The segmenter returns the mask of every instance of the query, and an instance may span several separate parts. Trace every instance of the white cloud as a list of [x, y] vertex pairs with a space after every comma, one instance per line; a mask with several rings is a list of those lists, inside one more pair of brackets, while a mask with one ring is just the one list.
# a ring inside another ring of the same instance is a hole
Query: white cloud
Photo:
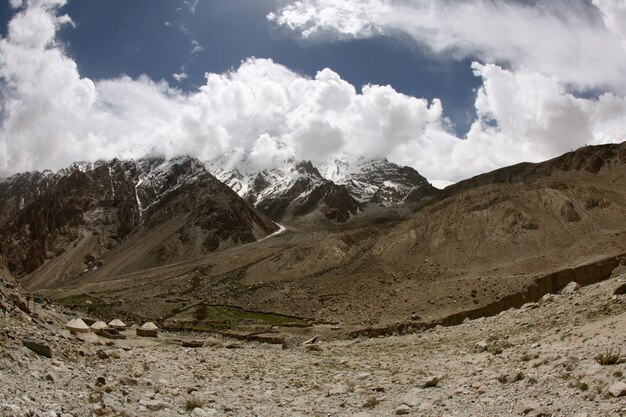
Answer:
[[186, 79], [188, 78], [188, 74], [186, 73], [186, 69], [184, 64], [180, 69], [180, 72], [172, 74], [172, 76], [177, 82], [181, 82]]
[[196, 55], [204, 49], [199, 43], [199, 42], [195, 40], [191, 40], [192, 47], [191, 52], [192, 55]]
[[477, 118], [466, 138], [461, 140], [452, 133], [443, 111], [444, 103], [407, 96], [388, 86], [366, 85], [360, 93], [331, 69], [323, 69], [312, 80], [267, 59], [250, 58], [228, 73], [206, 75], [206, 83], [196, 91], [186, 94], [162, 82], [155, 82], [144, 76], [136, 79], [125, 77], [94, 82], [80, 75], [75, 62], [55, 42], [55, 30], [68, 19], [57, 17], [58, 8], [30, 5], [16, 16], [9, 26], [8, 36], [0, 41], [0, 76], [3, 95], [0, 137], [0, 176], [31, 169], [60, 168], [76, 160], [121, 157], [138, 157], [156, 153], [171, 156], [188, 153], [205, 160], [227, 153], [230, 157], [229, 165], [235, 166], [247, 156], [251, 163], [260, 168], [270, 167], [286, 158], [324, 160], [340, 152], [353, 156], [382, 157], [413, 166], [430, 179], [454, 181], [486, 170], [521, 161], [545, 159], [586, 143], [597, 143], [609, 140], [625, 140], [626, 102], [618, 93], [606, 93], [596, 100], [578, 98], [568, 92], [559, 79], [530, 69], [506, 69], [494, 64], [474, 64], [473, 69], [483, 84], [476, 98]]
[[199, 0], [184, 0], [185, 5], [190, 9], [188, 10], [192, 13], [194, 13], [196, 12], [196, 8], [199, 2]]
[[401, 32], [435, 52], [449, 54], [456, 57], [475, 57], [484, 62], [507, 62], [515, 69], [531, 69], [582, 89], [599, 87], [615, 89], [626, 94], [626, 52], [625, 48], [626, 8], [622, 0], [594, 0], [593, 5], [581, 0], [564, 2], [557, 0], [542, 1], [533, 6], [525, 2], [501, 1], [402, 0], [298, 0], [269, 15], [268, 19], [300, 33], [303, 38], [354, 37], [368, 37], [380, 34], [394, 35]]

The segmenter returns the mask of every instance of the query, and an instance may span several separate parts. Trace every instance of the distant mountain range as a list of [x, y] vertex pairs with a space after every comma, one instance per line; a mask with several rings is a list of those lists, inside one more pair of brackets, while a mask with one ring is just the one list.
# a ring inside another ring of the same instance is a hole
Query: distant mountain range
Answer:
[[[136, 268], [159, 265], [201, 255], [235, 245], [249, 243], [279, 230], [278, 222], [304, 218], [342, 223], [358, 213], [366, 203], [390, 206], [431, 195], [436, 191], [417, 171], [382, 160], [349, 162], [341, 159], [330, 161], [317, 168], [311, 162], [291, 160], [272, 170], [248, 170], [226, 169], [217, 160], [204, 163], [187, 155], [168, 160], [156, 157], [149, 158], [90, 162], [76, 162], [56, 172], [49, 171], [20, 173], [0, 181], [0, 249], [11, 271], [18, 276], [30, 274], [45, 264], [58, 279], [65, 279], [98, 268], [104, 255], [125, 245], [129, 246], [138, 239], [144, 239], [142, 254], [137, 256]], [[127, 264], [124, 270], [133, 269]]]

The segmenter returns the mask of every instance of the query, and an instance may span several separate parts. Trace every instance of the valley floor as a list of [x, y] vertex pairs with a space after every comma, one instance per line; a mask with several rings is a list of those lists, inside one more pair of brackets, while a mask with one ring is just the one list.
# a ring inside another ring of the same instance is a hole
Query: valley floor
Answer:
[[[122, 416], [373, 416], [396, 415], [437, 416], [626, 416], [626, 363], [600, 365], [595, 357], [612, 353], [626, 357], [626, 295], [615, 295], [616, 289], [626, 284], [625, 274], [565, 295], [553, 295], [519, 309], [506, 311], [497, 316], [470, 321], [455, 327], [438, 327], [422, 333], [393, 337], [339, 341], [318, 341], [313, 347], [272, 345], [213, 339], [212, 347], [183, 348], [180, 341], [200, 338], [199, 334], [161, 334], [158, 339], [138, 339], [133, 336], [108, 346], [95, 335], [76, 337], [61, 328], [65, 318], [50, 305], [33, 317], [14, 307], [6, 290], [0, 300], [0, 416], [78, 416], [97, 415]], [[36, 338], [53, 348], [52, 358], [40, 356], [21, 345], [24, 337]]]

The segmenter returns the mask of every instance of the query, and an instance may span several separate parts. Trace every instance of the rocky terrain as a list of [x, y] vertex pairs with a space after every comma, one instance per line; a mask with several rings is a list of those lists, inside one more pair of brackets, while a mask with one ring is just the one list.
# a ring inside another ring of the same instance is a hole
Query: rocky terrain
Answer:
[[77, 163], [55, 174], [49, 172], [18, 175], [3, 181], [2, 207], [8, 215], [0, 225], [0, 251], [6, 257], [9, 270], [18, 277], [27, 276], [24, 281], [29, 286], [48, 286], [72, 280], [103, 265], [102, 258], [112, 251], [125, 251], [128, 246], [141, 246], [143, 252], [137, 253], [132, 265], [126, 265], [122, 270], [127, 272], [198, 256], [228, 247], [254, 241], [277, 231], [279, 227], [241, 199], [229, 188], [210, 175], [199, 161], [187, 156], [166, 161], [160, 158], [103, 161], [95, 163]]
[[[302, 162], [287, 170], [292, 179], [274, 200], [257, 200], [270, 185], [259, 182], [255, 204], [283, 217], [279, 226], [191, 158], [76, 163], [65, 172], [16, 176], [1, 183], [6, 194], [0, 202], [12, 213], [0, 226], [1, 312], [0, 379], [0, 414], [10, 415], [250, 415], [494, 415], [625, 415], [624, 391], [626, 244], [626, 144], [585, 147], [543, 163], [515, 165], [463, 181], [438, 192], [420, 194], [419, 177], [397, 166], [397, 178], [390, 175], [389, 165], [372, 163], [351, 173], [351, 186], [331, 180], [333, 170]], [[74, 315], [107, 321], [117, 317], [135, 325], [155, 321], [163, 331], [158, 339], [137, 338], [132, 330], [125, 341], [70, 335], [62, 326]], [[45, 300], [43, 306], [27, 306], [21, 286]], [[39, 353], [52, 349], [51, 358], [34, 353], [25, 337], [40, 340]], [[383, 188], [392, 184], [401, 197]]]
[[[547, 162], [510, 167], [465, 181], [447, 189], [427, 203], [422, 202], [389, 207], [370, 205], [344, 223], [285, 223], [286, 231], [262, 240], [172, 264], [144, 270], [138, 261], [152, 240], [140, 240], [102, 257], [103, 266], [63, 285], [51, 286], [40, 293], [90, 314], [96, 312], [165, 322], [186, 321], [190, 311], [208, 306], [239, 309], [249, 316], [258, 313], [297, 318], [308, 323], [338, 323], [347, 331], [367, 331], [373, 334], [388, 334], [396, 329], [417, 328], [431, 322], [462, 320], [464, 314], [478, 315], [502, 307], [517, 307], [563, 288], [569, 280], [580, 280], [589, 285], [605, 278], [626, 259], [626, 144], [585, 148]], [[200, 325], [210, 328], [224, 320], [219, 317]]]
[[[519, 309], [505, 310], [495, 316], [468, 320], [455, 327], [439, 327], [406, 335], [369, 339], [329, 340], [323, 337], [303, 345], [314, 334], [304, 334], [285, 339], [282, 345], [237, 341], [203, 333], [160, 333], [158, 339], [136, 337], [131, 329], [126, 340], [111, 341], [92, 334], [73, 335], [63, 328], [71, 313], [50, 303], [29, 310], [16, 282], [5, 271], [0, 290], [0, 414], [4, 416], [226, 416], [374, 416], [391, 415], [452, 416], [626, 416], [626, 275], [619, 275], [585, 288], [571, 283], [559, 294], [550, 294]], [[39, 347], [40, 355], [24, 345], [26, 339], [34, 339]]]

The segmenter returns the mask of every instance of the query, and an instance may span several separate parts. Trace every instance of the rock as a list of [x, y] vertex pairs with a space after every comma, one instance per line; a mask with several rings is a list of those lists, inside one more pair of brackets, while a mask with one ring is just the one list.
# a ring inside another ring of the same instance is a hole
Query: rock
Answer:
[[328, 388], [327, 395], [328, 396], [334, 396], [346, 394], [348, 392], [348, 388], [346, 385], [340, 384], [335, 384], [337, 385], [332, 385]]
[[411, 407], [417, 407], [423, 399], [422, 389], [415, 388], [410, 391], [399, 396], [398, 399], [401, 404], [407, 405]]
[[282, 343], [282, 349], [286, 349], [284, 350], [291, 349], [297, 347], [298, 343], [296, 339], [292, 338], [285, 338]]
[[534, 302], [529, 302], [524, 304], [523, 304], [521, 308], [523, 310], [529, 310], [537, 308], [539, 305], [538, 303]]
[[547, 304], [554, 301], [554, 295], [550, 293], [548, 293], [541, 297], [540, 301], [539, 299], [539, 304], [542, 305]]
[[610, 386], [608, 390], [609, 393], [614, 397], [619, 397], [626, 396], [626, 383], [622, 381], [618, 381]]
[[100, 415], [105, 415], [107, 412], [101, 405], [97, 404], [92, 407], [92, 411], [95, 415], [102, 416]]
[[22, 342], [25, 347], [38, 354], [45, 357], [52, 358], [52, 350], [49, 345], [43, 342], [32, 339], [22, 339]]
[[418, 382], [418, 386], [422, 388], [427, 388], [436, 387], [442, 378], [441, 376], [431, 376], [426, 378], [425, 378]]
[[563, 288], [560, 293], [563, 295], [567, 295], [572, 294], [580, 289], [581, 285], [577, 283], [573, 281], [572, 281]]
[[224, 344], [219, 340], [213, 337], [208, 337], [204, 342], [202, 346], [202, 347], [219, 348], [223, 348]]
[[110, 394], [106, 393], [102, 393], [101, 400], [101, 404], [106, 408], [113, 408], [122, 406], [122, 405], [121, 401], [114, 396]]
[[54, 375], [50, 373], [47, 373], [44, 378], [44, 379], [48, 381], [53, 382], [55, 381]]
[[622, 295], [626, 294], [626, 282], [624, 282], [617, 286], [613, 292], [614, 295]]
[[475, 343], [474, 348], [474, 352], [480, 353], [486, 351], [488, 347], [487, 343], [484, 341], [479, 341]]
[[96, 386], [102, 386], [106, 385], [106, 379], [102, 376], [100, 376], [96, 378]]
[[523, 400], [519, 401], [515, 409], [516, 414], [522, 415], [526, 415], [534, 411], [539, 409], [541, 407], [539, 403], [535, 401], [531, 400]]
[[156, 400], [141, 400], [140, 399], [139, 404], [144, 406], [147, 409], [151, 411], [157, 411], [169, 408], [172, 406], [168, 403]]
[[138, 384], [138, 380], [134, 378], [126, 376], [123, 376], [119, 378], [119, 383], [122, 385], [136, 385]]
[[204, 347], [204, 343], [207, 341], [198, 341], [193, 340], [189, 341], [183, 341], [182, 343], [182, 347], [187, 348], [199, 348]]
[[109, 358], [109, 356], [105, 350], [101, 349], [97, 351], [96, 354], [98, 358], [104, 360]]
[[323, 349], [320, 345], [314, 344], [310, 344], [312, 345], [305, 345], [305, 349], [308, 351], [316, 352], [320, 352], [324, 350]]
[[406, 415], [411, 413], [411, 409], [408, 405], [404, 404], [403, 404], [396, 408], [395, 413], [397, 415]]
[[212, 409], [200, 408], [195, 408], [191, 413], [191, 417], [212, 417], [217, 415], [218, 414], [217, 410]]

